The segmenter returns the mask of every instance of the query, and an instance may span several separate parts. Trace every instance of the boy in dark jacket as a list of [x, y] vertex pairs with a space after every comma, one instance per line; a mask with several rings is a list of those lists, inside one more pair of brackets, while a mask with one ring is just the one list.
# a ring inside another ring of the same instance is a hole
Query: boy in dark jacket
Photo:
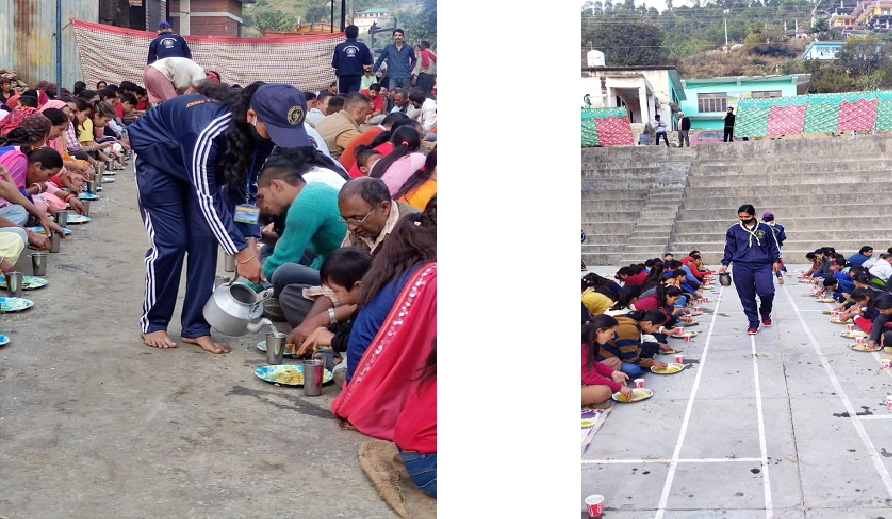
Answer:
[[[342, 361], [342, 353], [346, 351], [348, 340], [357, 308], [356, 305], [362, 278], [370, 268], [372, 257], [368, 251], [350, 247], [333, 250], [321, 266], [320, 277], [323, 284], [329, 288], [337, 301], [336, 306], [345, 306], [352, 305], [353, 311], [347, 321], [339, 322], [334, 318], [333, 308], [329, 310], [331, 322], [329, 326], [316, 328], [298, 349], [296, 353], [299, 357], [315, 353], [314, 358], [325, 358], [326, 366], [329, 370]], [[318, 351], [322, 347], [331, 349]]]

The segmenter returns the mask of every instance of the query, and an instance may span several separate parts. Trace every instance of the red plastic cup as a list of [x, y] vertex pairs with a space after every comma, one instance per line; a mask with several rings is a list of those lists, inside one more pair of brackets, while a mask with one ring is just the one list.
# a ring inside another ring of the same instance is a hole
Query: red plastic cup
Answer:
[[831, 311], [830, 315], [831, 315], [832, 318], [838, 318], [839, 314], [839, 312], [837, 311]]
[[685, 342], [691, 342], [691, 336], [687, 335], [685, 337]]
[[892, 364], [892, 360], [891, 362], [890, 359], [884, 358], [881, 361], [883, 370], [884, 369], [888, 369], [890, 368], [890, 364]]
[[644, 379], [640, 378], [634, 380], [635, 388], [639, 388], [639, 389], [644, 387]]
[[848, 331], [854, 331], [855, 327], [855, 325], [853, 324], [848, 324], [847, 327]]
[[862, 337], [858, 337], [855, 339], [857, 344], [863, 344], [864, 342], [864, 338]]
[[887, 396], [887, 406], [891, 411], [892, 409], [892, 395], [888, 395], [890, 396]]
[[704, 297], [703, 300], [703, 302], [709, 302], [709, 301], [708, 297]]
[[698, 312], [702, 311], [701, 310], [701, 307], [697, 306], [696, 305], [693, 309], [693, 311]]
[[683, 362], [684, 358], [682, 354], [676, 354], [675, 358], [675, 362], [679, 364], [683, 364]]
[[589, 495], [585, 500], [590, 518], [598, 518], [602, 516], [603, 510], [603, 506], [605, 498], [601, 495]]
[[679, 326], [677, 327], [676, 328], [676, 335], [683, 335], [684, 333], [684, 328], [683, 326]]

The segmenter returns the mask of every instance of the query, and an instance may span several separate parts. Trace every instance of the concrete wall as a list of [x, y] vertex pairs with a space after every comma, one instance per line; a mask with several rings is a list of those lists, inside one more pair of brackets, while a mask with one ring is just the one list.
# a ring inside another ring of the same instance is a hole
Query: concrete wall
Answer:
[[[59, 59], [56, 55], [56, 25], [55, 0], [0, 0], [0, 64], [0, 68], [10, 68], [16, 70], [21, 78], [31, 87], [41, 80], [56, 82], [56, 64]], [[98, 20], [99, 1], [71, 0], [62, 0], [62, 86], [72, 89], [75, 81], [80, 80], [83, 75], [74, 32], [70, 25], [70, 18], [76, 18], [94, 22]]]

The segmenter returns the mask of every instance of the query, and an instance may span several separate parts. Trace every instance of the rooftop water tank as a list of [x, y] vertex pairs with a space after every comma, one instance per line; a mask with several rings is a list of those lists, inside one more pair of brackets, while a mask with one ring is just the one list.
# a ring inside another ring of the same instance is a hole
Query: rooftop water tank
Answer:
[[605, 67], [605, 56], [603, 52], [596, 50], [590, 50], [587, 54], [587, 59], [588, 67]]

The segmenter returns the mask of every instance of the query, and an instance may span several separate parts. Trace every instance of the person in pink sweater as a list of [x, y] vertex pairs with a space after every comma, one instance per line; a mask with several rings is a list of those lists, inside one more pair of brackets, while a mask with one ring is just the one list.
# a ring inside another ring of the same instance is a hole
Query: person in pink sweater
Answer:
[[601, 346], [605, 344], [615, 336], [620, 322], [604, 313], [596, 316], [582, 328], [581, 387], [581, 406], [602, 403], [609, 399], [613, 393], [620, 392], [628, 397], [632, 396], [632, 389], [625, 386], [628, 376], [620, 370], [621, 364], [618, 358], [611, 358], [599, 363], [596, 359]]

